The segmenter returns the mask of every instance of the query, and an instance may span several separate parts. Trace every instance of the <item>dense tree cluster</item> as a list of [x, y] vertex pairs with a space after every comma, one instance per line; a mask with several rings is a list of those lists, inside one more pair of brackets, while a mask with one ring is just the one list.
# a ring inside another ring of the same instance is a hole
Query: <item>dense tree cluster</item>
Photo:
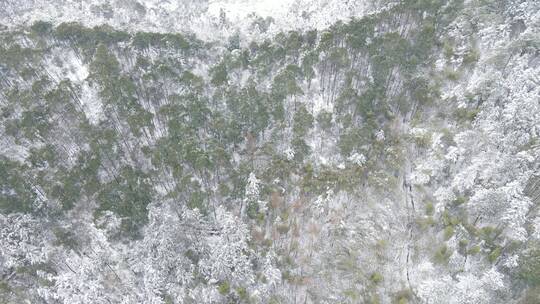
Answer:
[[[536, 303], [540, 293], [539, 157], [540, 109], [538, 102], [539, 7], [533, 2], [407, 0], [389, 3], [375, 13], [334, 24], [324, 30], [282, 31], [270, 39], [248, 40], [239, 32], [225, 42], [206, 42], [193, 35], [146, 32], [126, 32], [106, 25], [90, 27], [74, 22], [55, 25], [41, 20], [20, 30], [0, 30], [0, 303]], [[272, 20], [260, 20], [260, 29]]]

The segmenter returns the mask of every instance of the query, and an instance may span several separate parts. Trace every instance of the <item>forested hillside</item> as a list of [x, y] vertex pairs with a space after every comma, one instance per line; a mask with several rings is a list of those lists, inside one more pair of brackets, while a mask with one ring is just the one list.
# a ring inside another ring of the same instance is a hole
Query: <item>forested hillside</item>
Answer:
[[[0, 9], [0, 86], [0, 303], [391, 303], [501, 303], [540, 304], [540, 3], [533, 0], [402, 0], [355, 4], [369, 9], [343, 19], [331, 15], [332, 25], [290, 29], [277, 18], [250, 15], [250, 24], [235, 24], [222, 9], [215, 32], [200, 33], [203, 23], [183, 31], [166, 29], [178, 14], [164, 18], [164, 27], [145, 27], [145, 5], [119, 6], [122, 1], [94, 9], [104, 18], [101, 25], [45, 18], [17, 23], [23, 9], [42, 8], [33, 2], [19, 7], [7, 0]], [[209, 7], [188, 4], [180, 7], [183, 24]], [[336, 15], [340, 3], [312, 1]], [[135, 22], [132, 28], [113, 13], [121, 10]]]

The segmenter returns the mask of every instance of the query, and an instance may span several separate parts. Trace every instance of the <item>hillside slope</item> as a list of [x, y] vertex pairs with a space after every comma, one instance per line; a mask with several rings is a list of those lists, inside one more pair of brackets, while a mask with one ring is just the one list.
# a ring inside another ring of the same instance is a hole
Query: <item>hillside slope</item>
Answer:
[[540, 303], [540, 55], [540, 4], [535, 1], [391, 1], [367, 2], [283, 1], [285, 9], [251, 1], [184, 2], [162, 1], [84, 1], [4, 1], [1, 5], [0, 60], [0, 303], [528, 303]]

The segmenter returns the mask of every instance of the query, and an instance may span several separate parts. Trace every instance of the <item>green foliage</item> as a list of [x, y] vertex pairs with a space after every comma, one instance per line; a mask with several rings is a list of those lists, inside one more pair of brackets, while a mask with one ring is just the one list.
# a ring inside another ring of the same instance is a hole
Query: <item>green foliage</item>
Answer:
[[329, 130], [332, 126], [332, 118], [333, 114], [331, 112], [321, 111], [317, 116], [316, 120], [319, 126], [324, 130]]
[[407, 85], [411, 95], [414, 101], [418, 101], [418, 103], [422, 106], [433, 104], [434, 100], [440, 97], [440, 93], [438, 88], [430, 84], [428, 79], [418, 77], [410, 80]]
[[418, 11], [418, 13], [423, 12], [431, 12], [435, 11], [439, 8], [441, 7], [444, 2], [439, 0], [404, 0], [406, 1], [402, 1], [401, 6], [404, 8], [414, 11]]
[[95, 26], [92, 30], [92, 34], [96, 43], [100, 43], [108, 45], [118, 44], [119, 43], [128, 41], [131, 37], [131, 35], [124, 31], [119, 31], [108, 25], [104, 24], [104, 25]]
[[474, 108], [473, 109], [467, 108], [456, 108], [454, 112], [454, 116], [461, 122], [470, 122], [474, 121], [474, 120], [480, 111], [480, 109]]
[[444, 76], [448, 79], [452, 81], [457, 81], [460, 77], [460, 72], [455, 70], [450, 67], [446, 67], [443, 72]]
[[302, 73], [298, 66], [290, 65], [277, 75], [274, 79], [271, 90], [272, 96], [280, 100], [286, 99], [285, 97], [294, 95], [298, 94], [302, 94], [302, 89], [297, 85], [297, 80], [301, 77]]
[[277, 231], [281, 234], [287, 234], [289, 232], [290, 228], [291, 227], [287, 224], [278, 224], [277, 227]]
[[[394, 11], [371, 15], [345, 23], [339, 23], [322, 33], [293, 31], [279, 34], [271, 41], [253, 42], [248, 49], [241, 49], [239, 35], [232, 35], [225, 57], [210, 69], [210, 83], [190, 70], [194, 56], [205, 56], [205, 52], [187, 54], [201, 44], [187, 36], [139, 32], [133, 35], [103, 26], [90, 29], [75, 23], [65, 23], [54, 29], [47, 23], [35, 23], [31, 28], [33, 34], [39, 36], [53, 35], [55, 41], [47, 42], [82, 50], [85, 63], [90, 62], [90, 84], [100, 90], [106, 119], [98, 125], [89, 125], [76, 100], [79, 90], [73, 85], [50, 89], [54, 81], [39, 77], [41, 71], [28, 68], [34, 59], [48, 55], [15, 45], [1, 46], [0, 53], [1, 66], [16, 66], [18, 75], [33, 82], [31, 91], [15, 93], [9, 98], [24, 107], [3, 110], [7, 136], [16, 134], [23, 143], [28, 139], [41, 144], [33, 145], [26, 163], [30, 167], [3, 159], [0, 168], [0, 207], [3, 212], [29, 212], [36, 195], [32, 189], [33, 177], [41, 180], [48, 199], [59, 201], [65, 211], [88, 200], [97, 202], [96, 218], [106, 211], [112, 211], [122, 220], [120, 236], [137, 237], [147, 221], [148, 204], [155, 198], [154, 188], [163, 189], [166, 197], [209, 216], [214, 199], [212, 190], [219, 185], [218, 200], [237, 201], [244, 196], [246, 171], [264, 170], [262, 179], [265, 184], [280, 178], [279, 184], [288, 185], [291, 178], [300, 181], [302, 187], [285, 189], [295, 196], [298, 190], [309, 199], [329, 189], [357, 189], [361, 183], [373, 183], [388, 191], [399, 179], [387, 168], [389, 156], [380, 143], [373, 144], [373, 134], [380, 129], [389, 130], [389, 109], [397, 104], [403, 113], [430, 105], [439, 97], [439, 87], [422, 68], [430, 65], [433, 47], [438, 43], [436, 21], [443, 1], [407, 0], [396, 4], [400, 17], [395, 19]], [[312, 166], [306, 160], [310, 152], [306, 137], [316, 120], [317, 126], [339, 139], [339, 149], [344, 158], [360, 150], [369, 154], [369, 169]], [[327, 81], [325, 90], [335, 82], [335, 112], [321, 112], [315, 119], [298, 97], [316, 75]], [[59, 145], [40, 145], [70, 126], [69, 135], [81, 146], [76, 163], [63, 164], [65, 157]], [[442, 217], [444, 239], [452, 237], [460, 220], [454, 209], [465, 202], [457, 200]], [[280, 234], [294, 233], [296, 217], [292, 210], [275, 209], [273, 216], [280, 214], [283, 220], [276, 228]], [[237, 301], [249, 299], [246, 289], [239, 287], [233, 291], [234, 282], [221, 282], [217, 287], [221, 294]], [[433, 203], [426, 203], [424, 216], [415, 222], [422, 229], [435, 227]], [[296, 156], [292, 162], [275, 150], [279, 140], [291, 143]], [[448, 262], [450, 250], [444, 245], [434, 251], [434, 261], [443, 264]], [[77, 246], [67, 231], [55, 231], [56, 238], [69, 248]], [[262, 220], [258, 204], [250, 201], [246, 207], [248, 218]], [[231, 75], [249, 70], [250, 79], [236, 87]], [[397, 303], [412, 302], [412, 293], [406, 291], [390, 296]], [[368, 277], [374, 290], [385, 281], [381, 273], [374, 272]], [[488, 243], [489, 260], [495, 263], [501, 250]], [[355, 302], [360, 301], [360, 291], [349, 289], [343, 293]], [[367, 80], [361, 72], [365, 59], [374, 80]], [[292, 269], [282, 272], [291, 282], [299, 282]], [[192, 250], [185, 256], [194, 263], [200, 261], [197, 253]], [[403, 32], [400, 22], [406, 20], [416, 26]], [[481, 238], [495, 239], [493, 232], [480, 230]], [[264, 32], [272, 20], [255, 21]], [[471, 53], [464, 63], [474, 63], [479, 55]], [[475, 119], [468, 113], [455, 113], [461, 119]], [[172, 297], [163, 294], [164, 302], [173, 302]], [[459, 246], [464, 253], [469, 245], [462, 242]], [[292, 138], [284, 138], [290, 131], [294, 132]], [[244, 142], [252, 148], [241, 150]], [[292, 102], [295, 109], [284, 109]], [[291, 126], [287, 114], [293, 113]], [[397, 86], [398, 92], [387, 92]]]
[[431, 227], [434, 227], [436, 223], [432, 216], [425, 216], [427, 217], [423, 217], [416, 220], [416, 222], [419, 226], [421, 230], [424, 230]]
[[490, 226], [486, 226], [481, 228], [478, 232], [478, 236], [485, 241], [489, 245], [493, 244], [493, 243], [500, 233], [500, 230], [494, 227]]
[[448, 248], [446, 245], [442, 245], [438, 248], [437, 248], [433, 256], [434, 262], [441, 264], [447, 264], [450, 257], [452, 253]]
[[453, 45], [448, 41], [444, 41], [443, 44], [443, 50], [442, 50], [444, 55], [446, 59], [451, 59], [454, 55]]
[[147, 221], [147, 206], [151, 201], [153, 197], [153, 189], [149, 183], [149, 179], [147, 175], [139, 170], [128, 167], [122, 168], [118, 177], [104, 185], [97, 198], [99, 205], [96, 211], [96, 216], [100, 215], [105, 211], [111, 211], [117, 214], [122, 220], [121, 225], [122, 235], [133, 237], [138, 236], [139, 230]]
[[353, 289], [349, 289], [345, 291], [344, 294], [347, 298], [349, 298], [354, 301], [358, 300], [359, 296], [359, 292], [357, 290]]
[[52, 127], [49, 118], [51, 113], [47, 107], [43, 105], [38, 105], [33, 108], [25, 111], [24, 111], [21, 118], [18, 122], [19, 131], [27, 138], [33, 139], [42, 138], [46, 137]]
[[471, 49], [466, 52], [463, 57], [463, 62], [462, 60], [463, 65], [470, 65], [476, 63], [479, 59], [480, 55], [478, 50], [476, 49]]
[[407, 289], [405, 289], [396, 293], [394, 297], [394, 303], [399, 304], [406, 304], [410, 302], [413, 298], [413, 294], [411, 290]]
[[375, 27], [375, 19], [371, 16], [366, 16], [359, 19], [354, 19], [349, 22], [344, 30], [346, 34], [345, 40], [346, 40], [348, 46], [355, 50], [363, 50], [367, 46], [366, 42], [368, 38], [372, 38], [374, 33]]
[[452, 203], [456, 206], [458, 206], [464, 204], [468, 201], [467, 197], [462, 196], [458, 196]]
[[334, 47], [329, 50], [329, 53], [326, 59], [333, 68], [334, 70], [338, 70], [343, 69], [347, 67], [349, 67], [350, 63], [349, 55], [346, 49], [341, 47]]
[[70, 22], [68, 23], [63, 23], [56, 27], [55, 31], [55, 35], [58, 39], [63, 40], [71, 40], [80, 44], [88, 43], [89, 44], [94, 42], [90, 41], [91, 31], [90, 29], [78, 23], [74, 22]]
[[22, 173], [25, 171], [22, 165], [16, 162], [10, 160], [5, 157], [0, 156], [0, 182], [0, 212], [6, 214], [16, 212], [28, 213], [33, 211], [33, 204], [36, 199], [36, 194], [32, 188], [32, 184], [30, 182]]
[[490, 263], [495, 263], [497, 261], [501, 254], [501, 247], [496, 246], [491, 252], [490, 252], [488, 256], [488, 261], [489, 259]]
[[313, 116], [309, 113], [304, 104], [301, 104], [298, 108], [294, 115], [293, 130], [295, 137], [304, 137], [307, 133], [313, 126], [314, 121]]
[[451, 238], [454, 234], [455, 232], [453, 226], [447, 226], [444, 230], [444, 239], [447, 240]]
[[258, 202], [249, 202], [247, 206], [247, 208], [246, 212], [249, 218], [252, 219], [258, 219], [260, 215], [259, 212], [259, 207], [257, 203]]
[[228, 281], [222, 281], [218, 286], [218, 291], [223, 295], [227, 295], [230, 291], [230, 285]]
[[383, 281], [383, 277], [380, 273], [376, 272], [372, 273], [370, 276], [371, 283], [372, 281], [374, 284], [378, 284]]
[[70, 41], [83, 50], [85, 54], [90, 55], [95, 48], [96, 45], [101, 44], [109, 45], [116, 44], [120, 42], [124, 42], [130, 40], [130, 35], [126, 32], [116, 30], [107, 25], [101, 25], [93, 28], [89, 28], [75, 22], [69, 22], [67, 23], [63, 23], [57, 26], [54, 32], [55, 37], [60, 40], [66, 41]]
[[43, 36], [48, 34], [52, 31], [53, 27], [52, 23], [44, 21], [35, 21], [37, 22], [33, 23], [31, 27], [30, 27], [32, 32], [37, 35], [39, 36]]
[[377, 294], [370, 294], [364, 297], [364, 303], [369, 304], [379, 304], [381, 303], [380, 298], [381, 297]]
[[164, 302], [164, 304], [174, 304], [174, 301], [172, 296], [168, 294], [166, 294], [162, 296], [162, 298]]
[[244, 301], [248, 300], [248, 293], [246, 289], [247, 288], [241, 287], [237, 287], [236, 290], [236, 292], [239, 298]]
[[477, 245], [474, 246], [473, 246], [468, 250], [468, 254], [473, 255], [475, 255], [479, 253], [481, 249], [481, 247]]
[[56, 241], [55, 239], [55, 244], [58, 245], [63, 246], [69, 249], [71, 249], [75, 251], [78, 251], [80, 245], [76, 235], [73, 231], [60, 227], [59, 227], [53, 230], [53, 231]]
[[133, 37], [132, 42], [131, 42], [134, 48], [142, 50], [146, 50], [152, 47], [170, 48], [186, 52], [193, 48], [198, 47], [199, 42], [194, 40], [193, 41], [180, 34], [164, 33], [137, 32]]
[[263, 17], [257, 16], [257, 18], [253, 21], [252, 25], [253, 27], [257, 26], [259, 30], [263, 33], [267, 32], [267, 31], [269, 27], [274, 21], [275, 20], [271, 17], [261, 18]]
[[270, 122], [271, 114], [273, 110], [269, 96], [256, 90], [255, 84], [251, 84], [246, 88], [242, 89], [240, 92], [234, 91], [229, 92], [227, 99], [227, 104], [230, 110], [233, 114], [235, 123], [239, 125], [243, 130], [247, 130], [256, 135], [267, 128]]
[[[0, 296], [2, 296], [5, 294], [6, 294], [10, 293], [12, 289], [11, 288], [8, 282], [4, 280], [3, 280], [1, 281], [0, 282]], [[0, 298], [1, 300], [2, 298], [0, 297]]]
[[319, 42], [318, 46], [318, 50], [321, 51], [326, 51], [328, 50], [334, 45], [335, 41], [335, 32], [330, 29], [321, 33]]
[[519, 304], [535, 304], [540, 303], [540, 286], [535, 286], [531, 288], [526, 288], [525, 293], [518, 303]]
[[425, 207], [425, 209], [426, 215], [431, 216], [434, 214], [434, 206], [432, 202], [428, 202]]
[[375, 85], [371, 85], [357, 98], [356, 107], [356, 112], [364, 118], [372, 126], [373, 125], [372, 120], [384, 112], [385, 110], [379, 101], [384, 97], [384, 88], [380, 86]]
[[63, 210], [69, 210], [75, 206], [78, 201], [84, 198], [83, 195], [85, 194], [89, 197], [96, 193], [100, 189], [101, 185], [99, 180], [98, 173], [101, 163], [99, 155], [89, 152], [82, 152], [79, 156], [75, 165], [70, 169], [60, 166], [53, 176], [54, 183], [45, 187], [51, 198], [57, 199], [60, 203]]
[[528, 284], [532, 286], [540, 286], [540, 247], [536, 246], [527, 249], [519, 260], [519, 272], [518, 276]]
[[310, 80], [314, 77], [315, 73], [314, 66], [318, 63], [319, 59], [319, 55], [316, 51], [312, 50], [303, 56], [301, 64], [302, 74], [303, 75], [305, 79]]
[[412, 76], [412, 75], [417, 67], [425, 66], [431, 62], [433, 62], [433, 52], [438, 44], [437, 27], [436, 23], [430, 18], [425, 18], [420, 26], [417, 27], [412, 38], [411, 49], [411, 56], [412, 56], [404, 67], [407, 74]]
[[105, 86], [106, 88], [114, 86], [120, 72], [120, 66], [118, 61], [114, 54], [110, 53], [106, 45], [102, 44], [99, 44], [94, 55], [94, 59], [90, 65], [90, 69], [91, 77], [97, 81]]
[[222, 62], [215, 66], [210, 69], [211, 81], [212, 84], [216, 86], [221, 86], [219, 85], [227, 84], [228, 80], [228, 73], [226, 64], [223, 60]]
[[453, 215], [447, 210], [445, 210], [441, 215], [441, 219], [444, 226], [456, 226], [460, 221], [458, 217], [454, 215]]
[[469, 252], [467, 252], [467, 248], [469, 244], [469, 240], [467, 239], [460, 239], [458, 243], [458, 251], [461, 255], [465, 255]]
[[237, 50], [235, 49], [240, 49], [240, 36], [238, 32], [236, 33], [230, 37], [229, 38], [228, 45], [227, 49], [230, 51]]
[[311, 149], [310, 148], [302, 138], [296, 137], [292, 140], [292, 146], [294, 153], [294, 160], [300, 163], [303, 162], [304, 158], [310, 154], [311, 153]]
[[340, 149], [341, 154], [346, 157], [350, 155], [353, 151], [358, 149], [363, 143], [367, 142], [367, 135], [362, 129], [356, 128], [351, 128], [341, 133], [339, 138], [338, 145]]
[[28, 67], [27, 63], [32, 63], [36, 52], [32, 49], [23, 47], [16, 43], [6, 45], [0, 45], [0, 63], [4, 66], [12, 69], [15, 71], [22, 72], [24, 67]]
[[69, 171], [65, 170], [61, 170], [55, 175], [55, 179], [59, 182], [52, 187], [51, 192], [51, 197], [58, 199], [61, 203], [63, 209], [68, 210], [75, 206], [76, 202], [81, 198], [82, 190], [82, 183], [78, 175], [76, 170]]
[[30, 151], [30, 155], [28, 159], [34, 168], [46, 168], [51, 167], [56, 165], [57, 161], [57, 156], [54, 145], [48, 144], [40, 148], [32, 148]]
[[284, 45], [285, 49], [288, 54], [297, 54], [304, 42], [303, 39], [304, 39], [303, 34], [297, 31], [289, 31], [286, 35], [286, 36], [282, 42], [283, 46]]
[[415, 64], [414, 58], [409, 41], [405, 39], [396, 33], [386, 33], [374, 39], [369, 49], [372, 56], [372, 60], [375, 67], [373, 73], [375, 83], [386, 83], [390, 69], [398, 65], [402, 65], [409, 66]]
[[206, 205], [207, 196], [200, 188], [200, 186], [197, 186], [196, 188], [189, 193], [189, 195], [188, 199], [186, 203], [186, 206], [191, 209], [197, 209], [203, 214], [207, 214], [208, 210], [207, 203]]

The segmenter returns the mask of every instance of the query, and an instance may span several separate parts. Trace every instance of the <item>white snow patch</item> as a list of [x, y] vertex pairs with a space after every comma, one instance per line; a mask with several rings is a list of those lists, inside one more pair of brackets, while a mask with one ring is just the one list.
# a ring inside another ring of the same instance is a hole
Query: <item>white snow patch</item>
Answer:
[[97, 124], [104, 118], [104, 114], [102, 109], [102, 105], [99, 98], [98, 92], [94, 89], [90, 87], [87, 83], [83, 83], [81, 91], [81, 97], [80, 99], [83, 106], [86, 118], [93, 124]]

